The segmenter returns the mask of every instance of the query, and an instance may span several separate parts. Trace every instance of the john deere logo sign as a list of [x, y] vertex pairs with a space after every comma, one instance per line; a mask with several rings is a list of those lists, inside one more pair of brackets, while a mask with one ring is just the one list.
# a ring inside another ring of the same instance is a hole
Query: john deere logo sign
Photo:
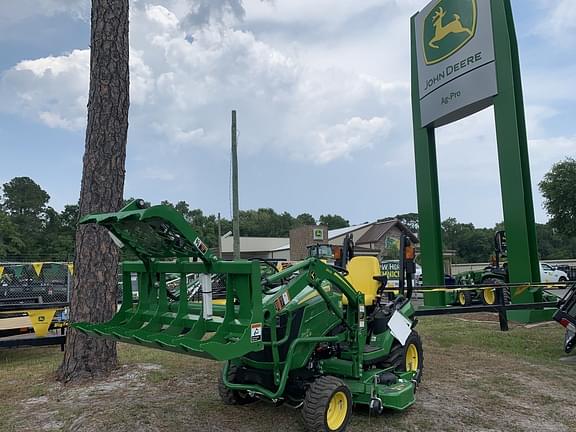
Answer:
[[431, 65], [446, 59], [455, 53], [467, 44], [475, 35], [477, 23], [477, 7], [476, 0], [440, 0], [432, 10], [425, 18], [423, 36], [423, 40], [425, 59], [426, 64]]
[[422, 127], [437, 127], [450, 123], [490, 105], [492, 97], [497, 94], [496, 70], [491, 5], [494, 0], [431, 0], [413, 19], [412, 43], [415, 49], [416, 55], [412, 61], [417, 63], [418, 73], [418, 94], [420, 101], [420, 118]]

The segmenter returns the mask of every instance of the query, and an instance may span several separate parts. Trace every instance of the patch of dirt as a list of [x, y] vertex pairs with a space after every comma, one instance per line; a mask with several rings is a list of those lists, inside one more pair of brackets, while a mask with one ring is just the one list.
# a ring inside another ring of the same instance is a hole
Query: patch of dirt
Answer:
[[[144, 363], [123, 366], [106, 379], [80, 384], [51, 384], [45, 394], [23, 400], [14, 414], [13, 423], [18, 425], [17, 431], [142, 432], [171, 431], [235, 432], [304, 431], [298, 411], [285, 406], [275, 407], [265, 402], [233, 407], [223, 405], [217, 393], [217, 377], [221, 367], [218, 363], [194, 358], [186, 358], [177, 365]], [[573, 392], [576, 381], [576, 368], [562, 363], [546, 368], [477, 348], [471, 350], [447, 349], [425, 339], [425, 365], [423, 382], [418, 391], [415, 405], [403, 413], [387, 412], [381, 417], [372, 417], [364, 407], [356, 407], [348, 430], [352, 432], [418, 431], [469, 431], [473, 432], [506, 431], [570, 432], [576, 430], [576, 412], [573, 408]]]

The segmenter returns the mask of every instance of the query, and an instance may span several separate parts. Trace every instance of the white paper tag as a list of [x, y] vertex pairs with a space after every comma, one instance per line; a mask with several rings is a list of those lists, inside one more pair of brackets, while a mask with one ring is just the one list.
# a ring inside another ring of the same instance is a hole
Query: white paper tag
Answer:
[[404, 346], [412, 330], [411, 329], [412, 322], [397, 311], [395, 311], [390, 319], [388, 323], [388, 327], [389, 327], [392, 335]]

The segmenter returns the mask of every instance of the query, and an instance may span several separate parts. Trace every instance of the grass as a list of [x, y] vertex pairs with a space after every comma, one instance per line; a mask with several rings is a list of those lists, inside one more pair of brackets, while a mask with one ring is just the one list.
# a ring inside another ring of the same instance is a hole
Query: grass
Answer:
[[[303, 430], [296, 412], [286, 407], [274, 408], [265, 403], [239, 407], [222, 406], [217, 393], [215, 381], [220, 367], [217, 363], [184, 355], [120, 344], [119, 349], [120, 368], [109, 379], [81, 385], [64, 386], [54, 381], [53, 375], [63, 356], [57, 347], [0, 350], [0, 394], [4, 395], [0, 408], [0, 431], [59, 430], [100, 431], [197, 430], [239, 431]], [[497, 323], [465, 321], [451, 317], [428, 317], [420, 320], [417, 329], [423, 338], [425, 359], [424, 380], [418, 392], [416, 406], [402, 413], [387, 413], [384, 419], [371, 417], [365, 409], [355, 408], [349, 430], [353, 432], [442, 430], [447, 431], [477, 430], [542, 431], [576, 431], [576, 415], [573, 411], [572, 391], [576, 378], [576, 365], [561, 362], [563, 335], [562, 327], [553, 324], [528, 329], [522, 326], [515, 326], [507, 333], [499, 332]], [[475, 314], [470, 320], [481, 319]]]
[[445, 317], [429, 317], [420, 319], [420, 326], [416, 329], [424, 336], [430, 338], [431, 342], [442, 348], [448, 349], [455, 346], [459, 349], [476, 349], [480, 347], [485, 351], [495, 354], [502, 354], [533, 362], [544, 364], [556, 364], [559, 357], [563, 356], [563, 328], [553, 323], [548, 324], [538, 327], [528, 328], [516, 325], [508, 332], [501, 332], [497, 322], [491, 323], [468, 321]]

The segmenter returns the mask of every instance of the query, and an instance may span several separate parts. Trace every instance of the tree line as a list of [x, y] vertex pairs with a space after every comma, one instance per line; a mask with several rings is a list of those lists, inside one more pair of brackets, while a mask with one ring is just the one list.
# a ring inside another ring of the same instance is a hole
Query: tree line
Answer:
[[[69, 261], [73, 259], [75, 231], [79, 213], [77, 204], [66, 205], [60, 213], [48, 205], [50, 195], [29, 177], [16, 177], [3, 185], [0, 203], [0, 261]], [[539, 253], [540, 259], [568, 259], [576, 257], [576, 178], [576, 160], [567, 159], [553, 167], [539, 185], [545, 200], [545, 206], [551, 217], [549, 223], [536, 225]], [[290, 229], [305, 225], [321, 224], [333, 229], [348, 227], [350, 222], [340, 215], [327, 214], [320, 216], [317, 221], [309, 212], [293, 216], [287, 212], [278, 213], [269, 207], [255, 210], [240, 211], [240, 230], [242, 236], [259, 237], [288, 237]], [[470, 223], [462, 223], [453, 218], [448, 218], [441, 223], [444, 248], [455, 252], [454, 263], [487, 262], [494, 251], [493, 237], [496, 231], [505, 229], [502, 222], [491, 228], [478, 228]], [[162, 204], [171, 206], [181, 213], [211, 248], [216, 248], [218, 244], [218, 219], [216, 215], [207, 215], [200, 209], [191, 209], [188, 203], [180, 201], [175, 204], [163, 200]], [[418, 213], [407, 213], [394, 216], [414, 232], [419, 233]], [[222, 235], [232, 230], [232, 221], [224, 217], [220, 221]]]
[[[464, 263], [487, 262], [494, 253], [494, 236], [497, 231], [505, 230], [504, 223], [498, 223], [492, 228], [477, 228], [471, 223], [462, 223], [453, 218], [448, 218], [441, 222], [441, 227], [444, 252], [450, 251], [455, 253], [453, 263]], [[551, 221], [545, 224], [536, 224], [536, 231], [538, 243], [538, 250], [540, 259], [546, 260], [571, 259], [576, 257], [576, 235], [560, 231], [554, 227]], [[418, 216], [415, 212], [394, 216], [413, 231], [417, 233], [419, 229]]]
[[[74, 243], [76, 226], [79, 218], [78, 204], [66, 205], [60, 213], [48, 205], [50, 198], [49, 194], [33, 180], [28, 177], [16, 177], [3, 185], [0, 203], [0, 261], [72, 261], [74, 254]], [[328, 226], [330, 230], [349, 226], [349, 221], [339, 215], [331, 214], [320, 215], [318, 221], [310, 213], [303, 213], [294, 217], [289, 212], [278, 213], [269, 207], [255, 210], [240, 211], [240, 230], [242, 236], [259, 237], [288, 237], [290, 230], [299, 226], [319, 224]], [[200, 209], [191, 209], [188, 203], [181, 201], [174, 204], [164, 200], [162, 204], [171, 206], [181, 213], [210, 247], [216, 248], [218, 244], [218, 219], [216, 215], [207, 215]], [[232, 221], [222, 217], [220, 221], [222, 235], [232, 230]], [[132, 200], [127, 198], [125, 204]]]

